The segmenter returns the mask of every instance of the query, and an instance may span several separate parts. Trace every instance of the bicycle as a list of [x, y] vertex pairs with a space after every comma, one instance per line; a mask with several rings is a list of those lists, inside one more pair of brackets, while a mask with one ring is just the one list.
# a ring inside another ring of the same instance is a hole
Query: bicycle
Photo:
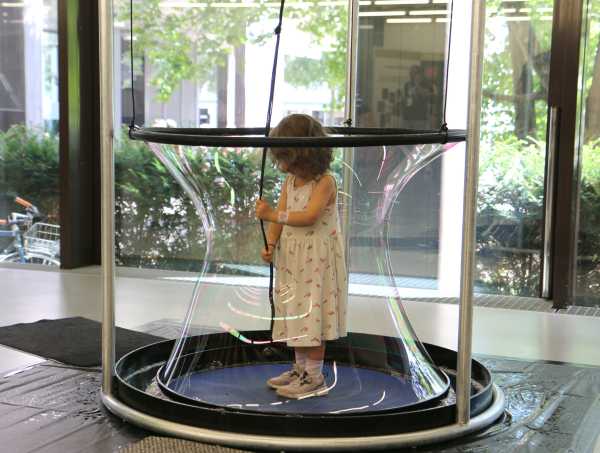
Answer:
[[25, 208], [25, 214], [16, 212], [11, 213], [7, 219], [0, 219], [0, 225], [9, 226], [9, 230], [0, 230], [0, 237], [12, 237], [13, 241], [0, 255], [0, 263], [27, 263], [60, 266], [60, 226], [38, 221], [44, 218], [37, 207], [23, 198], [15, 197], [15, 202]]

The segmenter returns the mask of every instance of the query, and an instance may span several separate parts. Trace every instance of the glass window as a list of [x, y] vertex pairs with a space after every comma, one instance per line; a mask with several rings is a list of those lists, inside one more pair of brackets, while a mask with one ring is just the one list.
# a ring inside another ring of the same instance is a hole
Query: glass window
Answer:
[[[136, 123], [149, 126], [220, 127], [263, 126], [266, 117], [278, 2], [205, 3], [155, 0], [134, 3], [133, 42], [129, 30], [129, 0], [116, 1], [115, 38], [118, 62], [115, 66], [116, 123], [126, 127], [131, 120], [135, 97]], [[476, 292], [529, 296], [539, 296], [542, 232], [548, 74], [552, 23], [552, 0], [533, 8], [521, 2], [489, 2], [484, 73], [480, 191], [478, 205]], [[437, 130], [442, 125], [449, 2], [382, 2], [360, 1], [356, 125]], [[164, 169], [144, 145], [119, 138], [116, 145], [117, 261], [126, 266], [192, 270], [202, 244], [194, 235], [191, 203], [168, 180]], [[460, 247], [451, 246], [461, 239], [456, 225], [462, 206], [462, 176], [453, 171], [446, 156], [416, 175], [397, 199], [390, 230], [390, 245], [396, 266], [394, 270], [409, 296], [457, 296]], [[290, 112], [309, 113], [328, 125], [342, 123], [345, 82], [347, 18], [346, 1], [286, 3], [272, 124]], [[215, 209], [222, 215], [237, 216], [235, 236], [244, 239], [236, 257], [220, 257], [247, 270], [262, 264], [256, 251], [261, 241], [252, 213], [252, 198], [256, 196], [260, 151], [246, 152], [228, 151], [218, 159], [215, 150], [203, 149], [193, 158], [203, 165], [205, 183], [223, 191], [223, 204], [236, 200], [233, 211]], [[369, 244], [368, 233], [353, 230], [350, 245], [358, 252]], [[276, 182], [282, 178], [268, 163], [267, 196], [277, 196]], [[451, 128], [463, 98], [454, 97], [449, 107]], [[373, 165], [364, 152], [355, 153], [355, 168]], [[451, 54], [453, 60], [468, 65], [468, 51]], [[339, 155], [334, 168], [341, 177], [343, 166]], [[358, 260], [350, 271], [358, 275], [363, 271]], [[132, 43], [134, 58], [132, 81], [129, 54]], [[454, 20], [459, 22], [468, 13], [456, 10]]]
[[543, 202], [546, 149], [548, 81], [552, 27], [553, 0], [543, 0], [533, 5], [515, 1], [488, 1], [485, 43], [478, 210], [476, 292], [537, 297], [540, 293], [540, 270], [543, 224]]
[[[275, 41], [273, 32], [277, 24], [278, 2], [199, 2], [152, 0], [134, 2], [133, 41], [130, 35], [129, 18], [129, 1], [120, 0], [115, 3], [115, 37], [118, 59], [115, 69], [116, 123], [126, 128], [132, 118], [132, 91], [135, 99], [136, 123], [150, 126], [193, 127], [258, 127], [265, 126]], [[124, 133], [116, 143], [116, 254], [119, 265], [196, 271], [205, 246], [192, 203], [145, 145], [127, 140]], [[272, 127], [287, 113], [307, 113], [327, 124], [342, 124], [345, 89], [347, 14], [347, 1], [299, 1], [286, 3], [273, 110]], [[261, 150], [220, 150], [199, 147], [190, 154], [191, 163], [202, 173], [202, 183], [219, 193], [213, 200], [215, 213], [235, 226], [223, 238], [235, 239], [240, 245], [233, 255], [218, 256], [214, 260], [223, 263], [223, 272], [265, 272], [259, 253], [262, 243], [254, 215], [254, 203], [258, 190]], [[274, 201], [282, 177], [268, 160], [265, 195]], [[134, 56], [134, 75], [132, 84], [130, 70], [130, 48], [132, 43]], [[232, 250], [218, 246], [216, 250]]]
[[[536, 2], [535, 8], [521, 1], [488, 1], [485, 43], [478, 210], [476, 292], [538, 297], [540, 289], [540, 268], [543, 222], [543, 200], [546, 145], [548, 80], [552, 27], [553, 1]], [[361, 2], [360, 15], [357, 116], [360, 125], [425, 129], [438, 129], [443, 121], [444, 76], [450, 3], [446, 1], [415, 2]], [[397, 200], [398, 207], [393, 218], [393, 249], [405, 296], [458, 296], [460, 273], [460, 237], [464, 163], [460, 160], [461, 147], [457, 147], [413, 179]], [[466, 111], [459, 107], [467, 97], [466, 84], [457, 73], [467, 79], [469, 35], [464, 32], [470, 25], [468, 8], [460, 2], [454, 2], [447, 121], [450, 127], [465, 128]], [[353, 245], [358, 246], [360, 238], [353, 238]], [[360, 165], [369, 165], [366, 158]]]
[[27, 0], [19, 2], [0, 2], [0, 222], [0, 262], [36, 263], [58, 265], [60, 260], [59, 237], [58, 124], [59, 119], [58, 96], [58, 59], [57, 0]]
[[[359, 15], [357, 95], [356, 113], [358, 126], [439, 130], [442, 124], [448, 5], [444, 2], [382, 2], [360, 1]], [[438, 294], [439, 229], [440, 220], [441, 160], [436, 161], [415, 175], [395, 201], [395, 209], [391, 212], [388, 243], [398, 286], [402, 287], [401, 295], [430, 296]], [[376, 240], [368, 221], [354, 226], [350, 243], [352, 256], [366, 256]], [[364, 175], [380, 172], [380, 150], [360, 148], [355, 151], [354, 161], [357, 174]], [[365, 272], [373, 267], [369, 260], [354, 258], [351, 262], [351, 282], [366, 283], [375, 281]], [[360, 193], [371, 191], [354, 180], [353, 209], [365, 212], [366, 217], [374, 215], [368, 196]]]
[[576, 296], [575, 300], [578, 305], [597, 306], [600, 302], [600, 151], [600, 6], [597, 2], [588, 1], [584, 2], [584, 26], [582, 35], [581, 86], [579, 98], [580, 113], [578, 135], [580, 166], [577, 252], [576, 273]]

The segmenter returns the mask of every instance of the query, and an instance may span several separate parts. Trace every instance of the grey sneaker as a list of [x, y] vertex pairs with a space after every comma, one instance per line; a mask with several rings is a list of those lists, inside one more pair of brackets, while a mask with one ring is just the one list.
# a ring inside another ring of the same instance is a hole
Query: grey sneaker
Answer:
[[324, 376], [321, 374], [317, 376], [311, 376], [304, 372], [301, 376], [286, 386], [281, 387], [277, 390], [277, 394], [280, 396], [292, 399], [302, 399], [315, 396], [324, 396], [329, 392], [325, 382]]
[[302, 371], [298, 365], [294, 364], [292, 369], [283, 373], [280, 375], [272, 378], [267, 381], [267, 385], [273, 389], [278, 389], [282, 387], [290, 384], [301, 376]]

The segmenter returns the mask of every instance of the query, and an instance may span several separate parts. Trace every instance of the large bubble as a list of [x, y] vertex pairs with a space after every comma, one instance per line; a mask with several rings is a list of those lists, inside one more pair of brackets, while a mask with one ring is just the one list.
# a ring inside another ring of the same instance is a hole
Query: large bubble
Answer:
[[[275, 252], [275, 288], [272, 307], [269, 295], [269, 267], [259, 259], [263, 241], [254, 212], [260, 173], [260, 151], [243, 149], [192, 147], [151, 143], [150, 148], [185, 192], [197, 216], [189, 221], [189, 238], [193, 238], [199, 270], [187, 310], [182, 316], [180, 335], [167, 362], [159, 372], [158, 383], [169, 397], [198, 405], [240, 409], [255, 412], [272, 412], [302, 414], [346, 414], [395, 410], [428, 403], [447, 395], [450, 387], [449, 378], [433, 362], [412, 327], [400, 299], [394, 267], [402, 256], [393, 251], [394, 216], [411, 216], [410, 210], [398, 203], [399, 196], [416, 174], [454, 145], [450, 144], [407, 145], [334, 150], [335, 158], [330, 171], [337, 181], [336, 202], [327, 220], [317, 219], [324, 225], [306, 228], [293, 247]], [[325, 345], [325, 395], [297, 400], [280, 396], [265, 384], [268, 379], [290, 369], [294, 356], [293, 345], [310, 345], [313, 325], [307, 325], [307, 318], [322, 324], [335, 318], [332, 340], [323, 335], [320, 339]], [[272, 164], [267, 164], [264, 196], [273, 206], [280, 196], [285, 175], [277, 172]], [[307, 240], [307, 234], [314, 230], [319, 238], [323, 227], [338, 237], [339, 250], [325, 239]], [[336, 293], [336, 307], [328, 308], [328, 293]], [[356, 277], [370, 281], [367, 290]], [[299, 190], [294, 196], [311, 196], [309, 186], [305, 195]], [[328, 224], [338, 217], [339, 225]], [[282, 332], [271, 330], [283, 326]]]

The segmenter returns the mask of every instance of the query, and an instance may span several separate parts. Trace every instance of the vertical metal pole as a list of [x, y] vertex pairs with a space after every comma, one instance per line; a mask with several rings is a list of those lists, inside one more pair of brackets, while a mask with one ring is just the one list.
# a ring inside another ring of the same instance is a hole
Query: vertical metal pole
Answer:
[[[356, 93], [357, 57], [359, 0], [349, 0], [348, 9], [347, 58], [346, 89], [345, 105], [344, 116], [348, 125], [352, 126], [356, 125], [355, 115]], [[344, 209], [342, 213], [342, 230], [345, 236], [346, 248], [346, 264], [348, 272], [350, 263], [350, 227], [351, 207], [352, 201], [351, 197], [353, 177], [354, 148], [345, 148], [343, 151], [343, 160], [345, 164], [343, 170], [343, 179], [342, 186], [344, 194]]]
[[113, 147], [112, 70], [112, 55], [113, 51], [112, 28], [112, 0], [99, 0], [99, 25], [100, 89], [100, 140], [101, 162], [101, 248], [103, 312], [102, 325], [102, 391], [106, 394], [112, 394], [112, 382], [115, 357], [115, 336], [114, 283], [115, 279], [114, 270], [114, 180]]
[[556, 105], [549, 108], [548, 131], [547, 159], [545, 177], [545, 199], [544, 219], [543, 252], [541, 287], [541, 298], [549, 298], [551, 295], [551, 281], [552, 249], [553, 227], [555, 192], [556, 164], [558, 148], [559, 109]]
[[347, 65], [346, 84], [345, 115], [346, 121], [351, 121], [351, 125], [355, 125], [355, 108], [356, 86], [357, 64], [358, 29], [359, 0], [349, 0], [347, 44]]
[[485, 25], [485, 0], [473, 0], [472, 5], [470, 68], [469, 73], [469, 92], [466, 166], [463, 223], [461, 275], [457, 374], [457, 422], [462, 425], [468, 424], [470, 419], [471, 365], [472, 355], [473, 290], [473, 272], [474, 262], [478, 168], [482, 87], [482, 77], [483, 49]]

